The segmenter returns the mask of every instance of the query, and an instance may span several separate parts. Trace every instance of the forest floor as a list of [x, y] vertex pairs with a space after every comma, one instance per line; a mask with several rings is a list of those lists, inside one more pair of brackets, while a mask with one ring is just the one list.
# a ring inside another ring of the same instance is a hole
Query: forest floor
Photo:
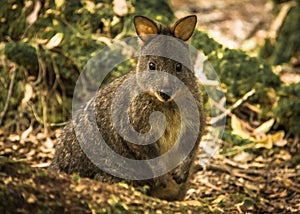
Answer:
[[[299, 138], [290, 138], [266, 148], [257, 148], [251, 152], [242, 149], [234, 155], [216, 154], [206, 166], [198, 166], [188, 194], [186, 200], [191, 206], [199, 202], [205, 204], [210, 213], [283, 213], [300, 212], [300, 177]], [[261, 44], [268, 33], [274, 18], [271, 12], [271, 7], [267, 0], [243, 0], [239, 1], [229, 0], [215, 0], [211, 1], [197, 0], [170, 0], [171, 4], [176, 16], [181, 17], [188, 14], [197, 14], [199, 27], [207, 31], [214, 39], [231, 48], [241, 48], [253, 54], [256, 47]], [[17, 160], [24, 160], [35, 168], [47, 168], [54, 154], [54, 149], [60, 129], [52, 129], [46, 132], [43, 128], [33, 129], [31, 125], [27, 130], [16, 133], [8, 133], [0, 129], [0, 155]], [[59, 185], [52, 185], [53, 191], [57, 193], [61, 192], [61, 180], [52, 179]], [[88, 186], [92, 186], [89, 181], [82, 179]], [[288, 78], [295, 80], [295, 76]]]

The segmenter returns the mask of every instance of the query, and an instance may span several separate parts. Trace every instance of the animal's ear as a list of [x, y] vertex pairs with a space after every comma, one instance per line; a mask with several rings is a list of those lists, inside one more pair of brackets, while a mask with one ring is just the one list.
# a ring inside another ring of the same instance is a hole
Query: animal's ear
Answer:
[[173, 34], [175, 37], [184, 41], [187, 41], [192, 35], [195, 28], [197, 22], [197, 18], [196, 15], [191, 15], [180, 19], [175, 23], [172, 29], [173, 29]]
[[150, 36], [154, 34], [158, 34], [158, 27], [156, 23], [150, 19], [146, 17], [142, 16], [135, 16], [134, 19], [134, 25], [138, 36], [144, 41], [148, 39], [149, 37]]

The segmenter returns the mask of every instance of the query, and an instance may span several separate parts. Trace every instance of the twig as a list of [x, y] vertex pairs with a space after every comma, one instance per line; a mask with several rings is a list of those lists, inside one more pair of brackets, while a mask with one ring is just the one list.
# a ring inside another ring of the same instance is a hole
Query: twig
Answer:
[[34, 116], [36, 120], [39, 124], [43, 124], [43, 120], [39, 117], [38, 113], [37, 113], [33, 104], [27, 104], [30, 106]]
[[68, 122], [68, 121], [64, 122], [56, 123], [49, 123], [48, 125], [51, 127], [58, 127], [64, 126], [69, 123]]
[[0, 115], [0, 126], [3, 122], [3, 119], [8, 109], [10, 99], [12, 95], [12, 92], [15, 79], [16, 73], [16, 68], [14, 65], [12, 68], [12, 75], [10, 83], [8, 92], [4, 108]]
[[296, 5], [296, 2], [292, 1], [292, 2], [285, 3], [282, 8], [281, 8], [279, 13], [271, 25], [269, 32], [269, 37], [273, 42], [276, 39], [277, 35], [277, 34], [279, 30], [282, 25], [282, 24], [285, 19], [285, 18], [292, 7]]
[[[55, 92], [57, 85], [59, 85], [62, 91], [62, 94], [63, 98], [66, 98], [66, 90], [64, 85], [62, 81], [61, 80], [58, 66], [57, 65], [51, 57], [51, 61], [53, 68], [53, 70], [55, 74], [55, 81], [53, 85], [52, 90]], [[58, 99], [58, 103], [60, 103], [61, 104], [59, 100]]]
[[44, 131], [45, 136], [48, 136], [48, 126], [47, 122], [48, 118], [47, 111], [48, 113], [48, 108], [45, 98], [47, 96], [43, 96], [45, 92], [44, 91], [42, 92], [43, 94], [41, 97], [42, 109], [43, 119], [42, 117], [43, 121]]
[[225, 166], [227, 165], [213, 164], [208, 164], [207, 166], [203, 167], [202, 165], [198, 164], [196, 166], [195, 164], [194, 172], [203, 171], [218, 171], [223, 172], [229, 174], [231, 173], [231, 167]]
[[216, 102], [212, 100], [212, 101], [219, 109], [223, 111], [224, 112], [220, 115], [216, 117], [212, 118], [210, 123], [213, 124], [214, 124], [221, 120], [226, 116], [231, 114], [233, 110], [239, 106], [251, 96], [255, 94], [257, 90], [253, 89], [252, 90], [248, 92], [241, 98], [234, 103], [230, 108], [226, 109], [223, 108], [225, 107], [219, 106]]

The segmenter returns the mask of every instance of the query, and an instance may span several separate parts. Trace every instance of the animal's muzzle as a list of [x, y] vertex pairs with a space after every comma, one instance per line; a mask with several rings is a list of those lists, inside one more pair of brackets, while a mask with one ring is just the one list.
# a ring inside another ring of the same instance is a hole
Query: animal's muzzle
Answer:
[[157, 94], [161, 99], [162, 100], [166, 102], [170, 100], [171, 100], [173, 93], [174, 93], [172, 89], [170, 88], [164, 88], [162, 89], [158, 91], [157, 90]]

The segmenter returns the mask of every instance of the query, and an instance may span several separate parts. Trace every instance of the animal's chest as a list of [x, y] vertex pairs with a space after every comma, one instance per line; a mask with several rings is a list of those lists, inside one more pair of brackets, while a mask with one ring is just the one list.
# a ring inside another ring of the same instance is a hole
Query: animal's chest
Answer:
[[143, 99], [133, 101], [129, 109], [130, 121], [133, 127], [138, 133], [143, 134], [152, 134], [156, 140], [152, 144], [159, 155], [163, 154], [171, 149], [175, 143], [179, 140], [180, 134], [183, 128], [181, 121], [180, 113], [175, 103], [170, 102], [166, 103], [155, 100], [155, 97], [152, 101], [148, 96], [147, 101], [143, 102]]

